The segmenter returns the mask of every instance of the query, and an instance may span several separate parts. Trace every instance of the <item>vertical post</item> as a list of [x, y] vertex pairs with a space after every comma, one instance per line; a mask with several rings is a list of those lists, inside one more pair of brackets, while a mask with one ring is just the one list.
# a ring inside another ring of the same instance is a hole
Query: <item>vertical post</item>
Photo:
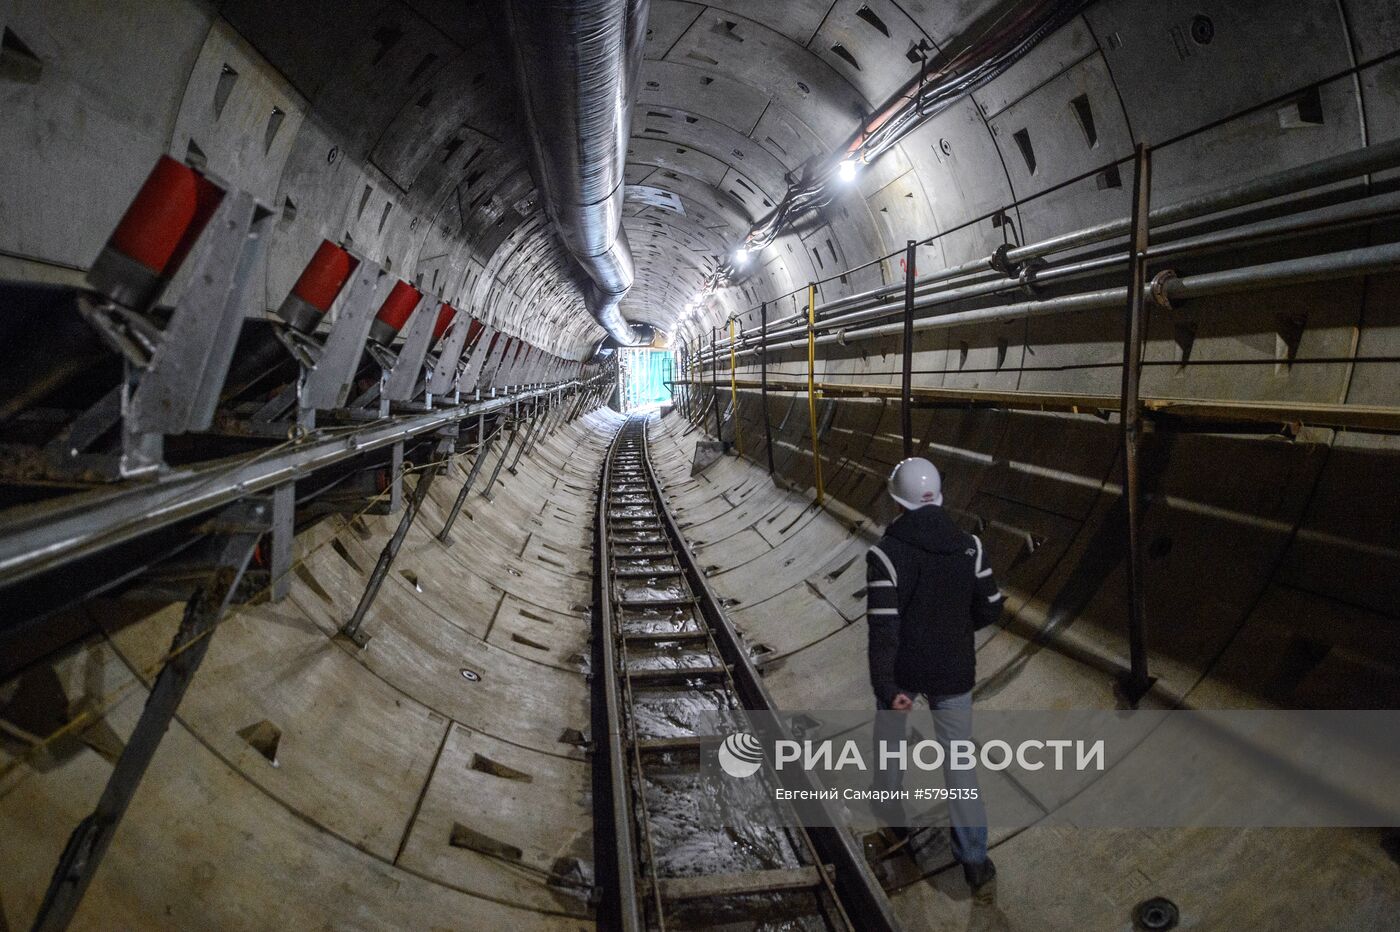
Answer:
[[392, 514], [398, 511], [402, 504], [402, 485], [404, 445], [401, 440], [392, 445], [389, 471], [388, 488], [389, 496], [387, 506], [387, 511]]
[[768, 469], [771, 477], [775, 472], [771, 425], [768, 406], [766, 343], [767, 320], [767, 302], [762, 302], [760, 308], [760, 343], [759, 347], [760, 365], [761, 400], [765, 439], [765, 444]]
[[901, 420], [903, 443], [903, 457], [907, 459], [914, 455], [914, 448], [912, 424], [912, 377], [914, 290], [915, 286], [917, 242], [909, 239], [906, 246], [905, 273], [901, 399]]
[[678, 345], [677, 360], [676, 387], [678, 391], [678, 404], [684, 417], [688, 420], [690, 411], [689, 398], [688, 365], [686, 344], [682, 341]]
[[694, 348], [694, 341], [687, 341], [686, 346], [686, 419], [692, 424], [696, 423], [696, 403], [700, 390], [696, 383], [696, 361], [699, 355]]
[[816, 504], [820, 507], [824, 502], [824, 490], [816, 405], [817, 395], [815, 387], [815, 351], [816, 287], [815, 283], [808, 283], [808, 397], [809, 417], [816, 496]]
[[736, 319], [730, 318], [729, 326], [730, 351], [729, 355], [730, 373], [731, 402], [733, 413], [734, 435], [734, 442], [736, 453], [742, 455], [742, 444], [740, 430], [736, 378]]
[[1145, 602], [1140, 541], [1141, 527], [1141, 495], [1139, 469], [1140, 417], [1140, 379], [1144, 330], [1144, 294], [1146, 282], [1146, 253], [1149, 243], [1150, 175], [1150, 149], [1145, 143], [1138, 143], [1135, 154], [1129, 293], [1124, 335], [1122, 390], [1120, 404], [1125, 480], [1124, 487], [1127, 509], [1127, 531], [1130, 669], [1123, 685], [1133, 706], [1151, 688], [1152, 678], [1148, 676], [1145, 640]]
[[290, 593], [291, 577], [295, 544], [295, 481], [288, 481], [274, 488], [272, 495], [272, 505], [270, 539], [269, 573], [271, 590], [270, 595], [272, 601], [280, 601]]
[[694, 404], [692, 379], [693, 375], [693, 364], [689, 342], [682, 343], [682, 370], [684, 379], [685, 395], [685, 405], [686, 417], [688, 421], [693, 421], [694, 413]]
[[718, 399], [718, 381], [717, 370], [718, 366], [717, 335], [716, 328], [712, 327], [711, 332], [712, 339], [711, 344], [711, 350], [712, 400], [714, 405], [716, 425], [716, 440], [722, 442], [722, 415]]

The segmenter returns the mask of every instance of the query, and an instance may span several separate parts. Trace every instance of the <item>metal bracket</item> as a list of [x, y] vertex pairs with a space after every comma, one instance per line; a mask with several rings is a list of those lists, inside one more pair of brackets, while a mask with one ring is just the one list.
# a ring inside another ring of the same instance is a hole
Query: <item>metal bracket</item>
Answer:
[[435, 388], [442, 387], [442, 391], [434, 393], [443, 394], [452, 391], [455, 384], [457, 371], [473, 321], [468, 313], [459, 313], [449, 329], [440, 347], [438, 356], [430, 374], [429, 385]]
[[991, 268], [1002, 273], [1009, 278], [1014, 279], [1019, 276], [1021, 266], [1009, 260], [1008, 255], [1009, 251], [1016, 247], [1009, 243], [1005, 243], [997, 247], [988, 261]]
[[497, 330], [488, 325], [483, 327], [471, 354], [454, 383], [456, 392], [469, 392], [479, 387], [479, 377], [484, 367], [487, 357], [493, 348], [492, 341], [498, 334]]
[[1040, 296], [1041, 290], [1037, 283], [1036, 278], [1038, 272], [1049, 264], [1043, 257], [1032, 257], [1020, 266], [1018, 276], [1021, 290], [1027, 297], [1033, 300]]
[[359, 262], [349, 287], [338, 300], [338, 307], [333, 307], [335, 321], [323, 347], [322, 355], [307, 375], [302, 394], [302, 405], [310, 409], [333, 410], [344, 406], [360, 362], [379, 299], [388, 279], [381, 268], [363, 257], [355, 255]]
[[251, 274], [265, 247], [272, 211], [256, 203], [250, 193], [242, 191], [225, 196], [198, 242], [192, 264], [192, 274], [133, 397], [125, 417], [134, 431], [167, 434], [177, 434], [209, 428], [232, 357], [243, 318], [243, 301]]
[[1150, 284], [1150, 293], [1154, 304], [1162, 308], [1171, 309], [1175, 308], [1168, 294], [1169, 283], [1179, 277], [1177, 271], [1168, 269], [1161, 271], [1154, 276]]
[[389, 370], [383, 396], [390, 402], [406, 402], [410, 400], [422, 374], [423, 362], [428, 350], [441, 299], [424, 294], [410, 319], [403, 343], [398, 352], [396, 360]]

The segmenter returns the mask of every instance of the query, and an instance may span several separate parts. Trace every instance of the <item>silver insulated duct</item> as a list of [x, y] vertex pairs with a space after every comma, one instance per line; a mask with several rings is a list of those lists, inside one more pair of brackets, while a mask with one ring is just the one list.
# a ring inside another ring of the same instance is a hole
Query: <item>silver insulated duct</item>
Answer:
[[618, 308], [634, 279], [632, 257], [621, 222], [624, 191], [624, 172], [632, 109], [645, 38], [648, 0], [505, 0], [506, 20], [514, 51], [518, 85], [536, 178], [546, 207], [568, 249], [591, 279], [585, 295], [589, 311], [614, 339], [626, 346], [638, 342]]

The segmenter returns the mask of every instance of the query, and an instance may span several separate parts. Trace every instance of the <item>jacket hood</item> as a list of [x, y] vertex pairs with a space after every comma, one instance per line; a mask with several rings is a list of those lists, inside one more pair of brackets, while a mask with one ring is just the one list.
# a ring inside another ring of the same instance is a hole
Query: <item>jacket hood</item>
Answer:
[[916, 510], [906, 511], [887, 527], [886, 534], [913, 546], [934, 553], [952, 553], [962, 550], [967, 546], [964, 534], [953, 522], [942, 506], [925, 506]]

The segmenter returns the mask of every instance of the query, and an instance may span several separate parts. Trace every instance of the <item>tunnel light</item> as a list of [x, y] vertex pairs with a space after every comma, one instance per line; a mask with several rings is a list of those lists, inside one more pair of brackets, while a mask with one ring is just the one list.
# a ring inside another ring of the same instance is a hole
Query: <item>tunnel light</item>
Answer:
[[838, 168], [839, 178], [844, 182], [849, 182], [855, 180], [857, 169], [857, 165], [855, 160], [851, 159], [844, 159], [839, 163]]
[[742, 266], [747, 263], [749, 256], [749, 251], [747, 247], [741, 246], [736, 249], [734, 253], [734, 258], [737, 265]]

